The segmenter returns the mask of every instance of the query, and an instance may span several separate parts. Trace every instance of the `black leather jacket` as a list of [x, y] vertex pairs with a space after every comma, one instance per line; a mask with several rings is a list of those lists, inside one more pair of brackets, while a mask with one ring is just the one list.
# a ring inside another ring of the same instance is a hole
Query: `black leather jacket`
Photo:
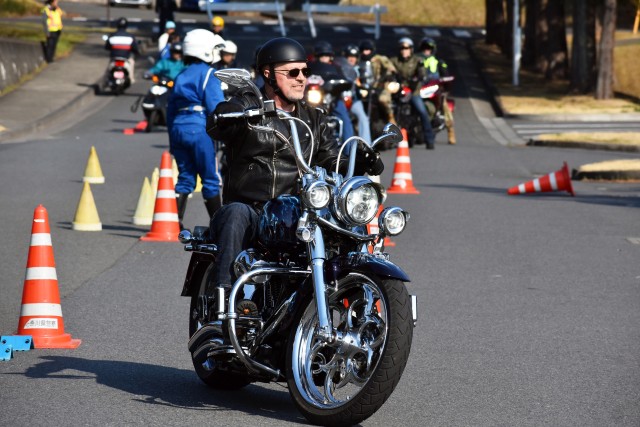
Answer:
[[[228, 172], [224, 179], [223, 195], [224, 203], [241, 202], [260, 207], [267, 201], [282, 194], [295, 194], [297, 189], [298, 170], [293, 149], [278, 139], [274, 133], [250, 130], [244, 119], [232, 119], [213, 125], [208, 123], [207, 130], [212, 139], [224, 141], [228, 164]], [[302, 102], [297, 102], [292, 115], [304, 121], [313, 132], [314, 140], [311, 166], [319, 165], [329, 170], [334, 170], [339, 149], [333, 141], [324, 115], [321, 111]], [[244, 109], [251, 108], [258, 105], [254, 95], [248, 91], [242, 91], [226, 102], [220, 103], [215, 112], [229, 111], [227, 103], [239, 105]], [[311, 140], [308, 130], [301, 123], [296, 123], [302, 149], [307, 162], [312, 149]], [[271, 126], [290, 138], [289, 123], [274, 117], [262, 119], [260, 124]], [[263, 98], [268, 99], [265, 93]]]

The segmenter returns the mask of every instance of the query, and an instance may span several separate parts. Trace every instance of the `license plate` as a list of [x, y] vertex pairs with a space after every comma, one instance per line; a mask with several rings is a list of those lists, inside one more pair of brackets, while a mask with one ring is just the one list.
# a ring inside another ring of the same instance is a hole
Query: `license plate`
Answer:
[[123, 79], [125, 77], [125, 73], [122, 71], [114, 71], [114, 78], [119, 79]]

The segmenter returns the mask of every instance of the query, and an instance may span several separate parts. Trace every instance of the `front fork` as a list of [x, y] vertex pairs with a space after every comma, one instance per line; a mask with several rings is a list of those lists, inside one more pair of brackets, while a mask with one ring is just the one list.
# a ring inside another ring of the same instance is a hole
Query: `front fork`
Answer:
[[324, 264], [326, 260], [326, 255], [323, 237], [320, 227], [316, 226], [314, 229], [314, 239], [308, 243], [309, 251], [309, 255], [311, 259], [312, 277], [319, 324], [318, 327], [318, 335], [324, 342], [332, 342], [335, 338], [333, 331], [332, 320], [329, 312], [327, 291], [324, 275]]

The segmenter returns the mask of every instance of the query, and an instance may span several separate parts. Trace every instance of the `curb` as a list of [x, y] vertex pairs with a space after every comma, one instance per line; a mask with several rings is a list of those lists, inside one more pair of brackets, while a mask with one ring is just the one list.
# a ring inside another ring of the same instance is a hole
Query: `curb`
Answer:
[[618, 171], [614, 170], [606, 171], [580, 172], [574, 169], [573, 168], [571, 180], [591, 180], [614, 181], [640, 181], [640, 170], [630, 171]]
[[548, 147], [569, 148], [577, 148], [595, 150], [615, 151], [624, 152], [640, 152], [640, 146], [632, 146], [617, 144], [606, 144], [588, 143], [575, 141], [550, 141], [530, 139], [526, 144], [526, 146]]
[[56, 110], [43, 117], [36, 119], [24, 127], [0, 133], [0, 143], [4, 143], [13, 141], [25, 136], [42, 131], [48, 126], [65, 117], [77, 111], [89, 103], [87, 101], [95, 96], [95, 85], [99, 84], [99, 79], [93, 86], [88, 88], [68, 103]]

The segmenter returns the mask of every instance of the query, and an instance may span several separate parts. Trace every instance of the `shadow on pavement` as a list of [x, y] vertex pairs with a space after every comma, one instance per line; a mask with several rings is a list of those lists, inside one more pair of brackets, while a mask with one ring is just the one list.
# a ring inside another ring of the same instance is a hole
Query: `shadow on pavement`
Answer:
[[[215, 391], [200, 382], [193, 371], [164, 366], [124, 361], [92, 360], [75, 357], [57, 356], [43, 356], [41, 362], [27, 369], [24, 374], [28, 378], [41, 379], [94, 379], [98, 383], [136, 396], [133, 400], [143, 403], [177, 407], [194, 410], [222, 411], [231, 410], [241, 411], [248, 414], [295, 422], [304, 422], [303, 418], [296, 410], [286, 390], [278, 391], [252, 385], [238, 391]], [[74, 373], [67, 371], [79, 371]]]

